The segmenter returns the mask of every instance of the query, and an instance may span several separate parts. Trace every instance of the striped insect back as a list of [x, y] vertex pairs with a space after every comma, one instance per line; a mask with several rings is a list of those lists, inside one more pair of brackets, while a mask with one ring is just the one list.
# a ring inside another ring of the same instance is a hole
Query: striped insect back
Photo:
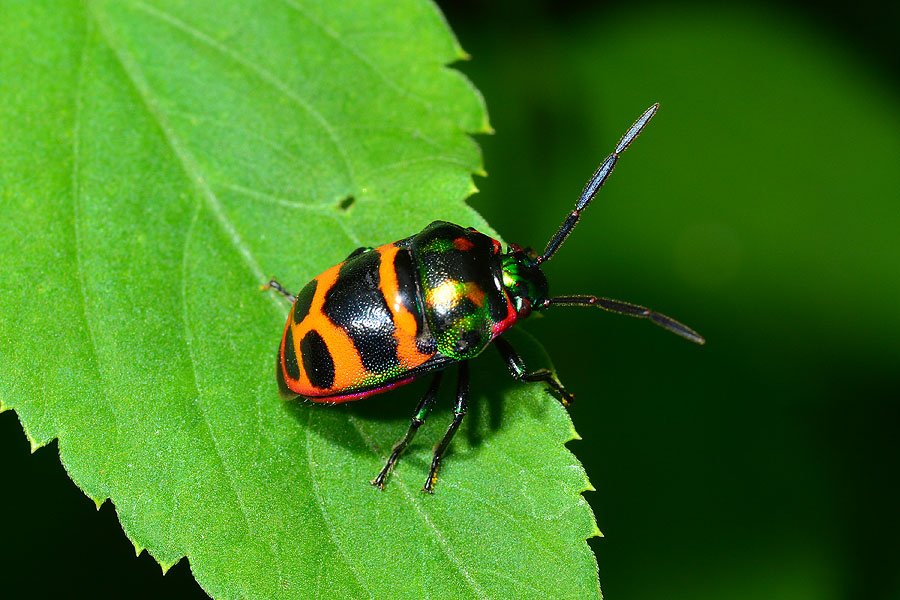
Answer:
[[405, 369], [414, 369], [435, 355], [436, 343], [425, 320], [421, 304], [421, 288], [417, 279], [417, 271], [414, 267], [407, 240], [402, 240], [393, 244], [389, 244], [379, 247], [376, 251], [381, 255], [380, 276], [380, 288], [390, 311], [394, 326], [394, 336], [397, 344], [396, 351], [399, 364]]
[[286, 393], [314, 398], [332, 396], [366, 389], [387, 383], [428, 361], [435, 354], [435, 344], [428, 331], [417, 299], [418, 289], [409, 251], [400, 242], [357, 252], [345, 261], [325, 271], [313, 280], [298, 294], [286, 327], [281, 350], [280, 380]]
[[340, 263], [322, 273], [306, 285], [297, 296], [286, 326], [281, 351], [284, 383], [290, 393], [312, 396], [323, 395], [332, 390], [352, 386], [365, 378], [366, 372], [360, 353], [347, 332], [328, 318], [323, 310], [328, 292], [336, 285], [342, 269], [346, 263]]
[[343, 331], [352, 343], [366, 373], [386, 375], [399, 368], [399, 363], [392, 316], [381, 288], [380, 270], [381, 256], [379, 252], [367, 251], [341, 265], [336, 282], [326, 292], [321, 314], [332, 324]]

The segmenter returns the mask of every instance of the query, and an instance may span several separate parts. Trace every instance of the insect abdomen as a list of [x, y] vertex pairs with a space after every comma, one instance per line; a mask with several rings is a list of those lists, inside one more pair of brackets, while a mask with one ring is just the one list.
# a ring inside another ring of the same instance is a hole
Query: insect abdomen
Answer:
[[341, 401], [359, 398], [397, 386], [397, 382], [411, 377], [410, 371], [422, 365], [435, 354], [435, 344], [427, 329], [417, 297], [417, 283], [409, 251], [396, 244], [388, 244], [355, 256], [325, 271], [304, 287], [298, 295], [287, 323], [279, 356], [278, 372], [282, 390], [289, 395], [299, 395], [322, 401]]

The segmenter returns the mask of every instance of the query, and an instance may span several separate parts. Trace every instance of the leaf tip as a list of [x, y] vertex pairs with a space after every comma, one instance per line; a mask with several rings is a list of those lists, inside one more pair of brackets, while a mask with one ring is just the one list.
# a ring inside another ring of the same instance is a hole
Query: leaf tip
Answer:
[[459, 41], [454, 40], [454, 52], [456, 60], [461, 61], [468, 61], [472, 60], [472, 55], [465, 50], [458, 42]]
[[170, 569], [177, 563], [177, 561], [169, 562], [157, 561], [160, 567], [163, 575], [165, 576]]
[[30, 446], [30, 450], [31, 454], [33, 454], [46, 445], [47, 442], [42, 442], [33, 438], [31, 435], [26, 432], [26, 436], [28, 440]]

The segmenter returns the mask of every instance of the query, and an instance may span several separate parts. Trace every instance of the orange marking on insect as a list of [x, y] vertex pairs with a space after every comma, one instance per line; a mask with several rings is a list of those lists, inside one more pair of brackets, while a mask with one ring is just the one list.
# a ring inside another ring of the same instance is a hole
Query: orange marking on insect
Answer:
[[[343, 262], [328, 269], [316, 278], [318, 285], [307, 315], [300, 323], [292, 325], [294, 344], [300, 370], [300, 377], [297, 387], [294, 391], [303, 396], [322, 396], [337, 390], [349, 389], [362, 383], [368, 374], [356, 349], [347, 332], [332, 323], [324, 313], [323, 308], [326, 294], [334, 286]], [[334, 382], [330, 388], [324, 389], [313, 386], [304, 367], [300, 347], [303, 338], [310, 330], [314, 330], [321, 336], [327, 347], [334, 363]]]
[[458, 301], [461, 297], [465, 297], [479, 307], [483, 305], [485, 298], [485, 292], [475, 282], [461, 282], [448, 280], [433, 288], [426, 293], [426, 301], [433, 306], [435, 311], [444, 312], [452, 310], [456, 305]]
[[482, 288], [473, 282], [467, 282], [465, 285], [465, 296], [479, 308], [483, 306], [486, 294]]
[[474, 248], [474, 244], [468, 239], [464, 237], [459, 237], [453, 240], [454, 247], [458, 250], [463, 251], [469, 251]]
[[417, 329], [415, 316], [403, 304], [394, 263], [395, 258], [400, 249], [392, 244], [387, 244], [376, 249], [382, 258], [379, 269], [381, 291], [393, 318], [394, 326], [394, 336], [397, 342], [397, 353], [400, 364], [405, 369], [412, 369], [426, 362], [433, 355], [420, 352], [416, 345], [416, 335]]

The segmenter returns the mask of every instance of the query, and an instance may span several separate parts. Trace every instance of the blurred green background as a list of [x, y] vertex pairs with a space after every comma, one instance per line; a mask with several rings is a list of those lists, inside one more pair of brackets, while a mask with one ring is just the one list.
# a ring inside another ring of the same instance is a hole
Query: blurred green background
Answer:
[[542, 248], [598, 163], [645, 107], [658, 100], [662, 108], [644, 134], [623, 156], [614, 175], [548, 269], [556, 293], [589, 292], [640, 302], [683, 320], [707, 336], [708, 346], [699, 349], [644, 323], [582, 309], [560, 309], [527, 325], [552, 356], [563, 380], [580, 398], [571, 415], [584, 441], [571, 444], [598, 491], [588, 495], [605, 538], [591, 541], [599, 559], [601, 588], [609, 599], [857, 599], [900, 598], [900, 235], [900, 117], [897, 110], [898, 9], [863, 3], [828, 14], [828, 7], [748, 2], [726, 5], [641, 3], [616, 5], [502, 1], [486, 8], [474, 3], [448, 8], [448, 18], [474, 60], [462, 66], [486, 97], [496, 135], [482, 140], [488, 173], [472, 203], [508, 239]]
[[[570, 411], [583, 440], [570, 444], [599, 491], [587, 495], [606, 538], [590, 541], [598, 556], [602, 589], [609, 599], [867, 599], [900, 598], [900, 307], [900, 122], [898, 84], [900, 12], [896, 3], [811, 4], [763, 2], [619, 5], [522, 1], [439, 3], [473, 61], [458, 65], [484, 93], [497, 134], [481, 138], [488, 173], [472, 203], [506, 239], [541, 248], [578, 196], [585, 180], [643, 108], [658, 100], [663, 107], [646, 132], [623, 157], [616, 172], [548, 271], [556, 293], [595, 293], [642, 303], [685, 321], [707, 337], [709, 345], [700, 349], [647, 324], [584, 309], [559, 309], [529, 323], [580, 402]], [[89, 591], [98, 596], [203, 596], [182, 563], [164, 577], [146, 554], [135, 560], [108, 503], [99, 513], [65, 476], [52, 446], [30, 457], [14, 414], [0, 415], [0, 441], [9, 496], [5, 534], [15, 540], [2, 562], [5, 581]]]

